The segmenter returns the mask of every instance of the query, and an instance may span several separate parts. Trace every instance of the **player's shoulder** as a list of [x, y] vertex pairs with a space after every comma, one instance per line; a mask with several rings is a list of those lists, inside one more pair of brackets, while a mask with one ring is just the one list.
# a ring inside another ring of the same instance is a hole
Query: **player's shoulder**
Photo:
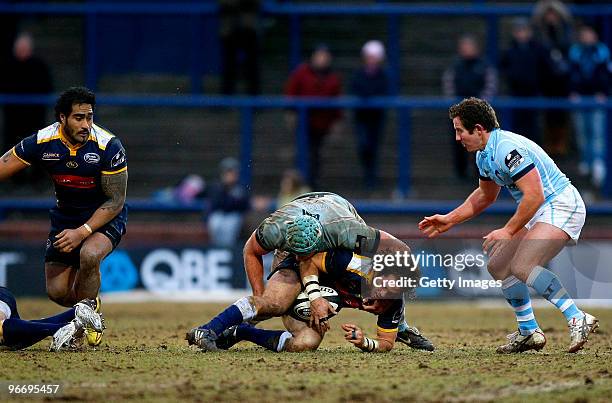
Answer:
[[494, 148], [495, 150], [495, 156], [497, 159], [504, 158], [507, 154], [513, 150], [522, 149], [528, 148], [528, 144], [524, 141], [525, 139], [524, 137], [518, 134], [508, 131], [497, 129]]
[[60, 138], [59, 133], [59, 126], [60, 126], [59, 122], [56, 122], [40, 130], [35, 134], [36, 142], [38, 144], [48, 143], [49, 142]]
[[91, 133], [92, 133], [93, 140], [97, 143], [99, 148], [104, 151], [112, 143], [120, 143], [119, 139], [109, 130], [97, 124], [93, 124]]

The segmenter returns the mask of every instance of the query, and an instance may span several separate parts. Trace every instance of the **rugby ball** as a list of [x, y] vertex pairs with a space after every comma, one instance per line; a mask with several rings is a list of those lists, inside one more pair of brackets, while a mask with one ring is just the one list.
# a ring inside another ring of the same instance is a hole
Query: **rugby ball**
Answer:
[[[301, 292], [296, 299], [288, 312], [291, 317], [300, 321], [306, 322], [310, 322], [310, 302], [306, 293], [307, 292]], [[321, 286], [320, 290], [322, 297], [326, 299], [337, 312], [342, 308], [342, 301], [336, 290], [330, 287], [325, 286]]]

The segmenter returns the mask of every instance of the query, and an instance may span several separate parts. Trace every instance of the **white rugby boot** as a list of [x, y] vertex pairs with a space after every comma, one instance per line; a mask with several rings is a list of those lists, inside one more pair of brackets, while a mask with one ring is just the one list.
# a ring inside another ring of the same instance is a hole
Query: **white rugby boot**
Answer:
[[518, 330], [506, 337], [509, 341], [507, 344], [499, 346], [496, 350], [497, 353], [506, 354], [518, 353], [532, 350], [539, 351], [546, 345], [546, 339], [541, 329], [536, 329], [536, 331], [529, 335], [522, 335]]
[[574, 353], [582, 349], [584, 345], [588, 340], [589, 334], [595, 332], [599, 325], [599, 320], [595, 317], [585, 312], [584, 316], [579, 319], [573, 319], [568, 322], [568, 325], [570, 333], [570, 346], [567, 352]]

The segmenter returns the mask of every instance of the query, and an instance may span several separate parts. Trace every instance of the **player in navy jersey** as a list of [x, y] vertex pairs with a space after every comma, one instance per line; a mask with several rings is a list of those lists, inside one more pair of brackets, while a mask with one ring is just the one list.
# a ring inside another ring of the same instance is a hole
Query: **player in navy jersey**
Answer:
[[542, 148], [532, 141], [520, 135], [500, 129], [495, 112], [489, 103], [477, 98], [468, 98], [450, 108], [449, 113], [454, 125], [456, 140], [464, 146], [468, 152], [476, 152], [476, 161], [480, 177], [479, 186], [462, 205], [445, 215], [439, 214], [423, 218], [418, 227], [429, 237], [435, 237], [457, 224], [464, 222], [479, 214], [496, 200], [501, 187], [506, 187], [518, 204], [516, 212], [504, 226], [484, 236], [483, 250], [489, 255], [488, 270], [495, 280], [502, 280], [502, 292], [515, 312], [519, 330], [508, 336], [509, 342], [496, 350], [500, 353], [512, 353], [542, 349], [546, 342], [544, 335], [535, 319], [527, 286], [531, 286], [536, 292], [559, 309], [567, 320], [570, 333], [569, 352], [578, 352], [587, 341], [589, 334], [598, 327], [598, 320], [593, 316], [579, 309], [556, 275], [544, 266], [568, 244], [576, 243], [585, 221], [586, 211], [584, 203], [578, 191]]
[[[72, 306], [84, 298], [96, 299], [100, 288], [100, 263], [119, 243], [126, 230], [127, 210], [125, 203], [128, 176], [126, 153], [119, 139], [103, 128], [93, 123], [95, 95], [84, 87], [72, 87], [61, 94], [55, 106], [56, 122], [28, 137], [4, 154], [0, 162], [0, 180], [4, 180], [32, 164], [40, 165], [53, 179], [57, 204], [50, 212], [51, 227], [46, 246], [45, 263], [46, 288], [50, 299], [63, 306]], [[101, 339], [101, 334], [88, 332], [88, 343], [98, 345]]]

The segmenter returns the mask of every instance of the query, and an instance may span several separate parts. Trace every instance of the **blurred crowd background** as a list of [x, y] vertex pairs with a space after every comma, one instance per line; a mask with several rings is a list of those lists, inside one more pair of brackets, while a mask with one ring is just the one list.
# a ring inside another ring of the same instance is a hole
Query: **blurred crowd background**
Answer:
[[[0, 12], [1, 60], [0, 92], [4, 94], [51, 94], [73, 85], [88, 85], [99, 94], [118, 94], [150, 97], [203, 96], [212, 99], [206, 107], [172, 105], [172, 101], [121, 105], [102, 101], [94, 120], [123, 139], [130, 163], [130, 197], [166, 202], [188, 203], [205, 200], [209, 233], [217, 245], [232, 245], [239, 233], [245, 213], [251, 209], [267, 210], [271, 201], [284, 202], [307, 190], [333, 191], [354, 199], [459, 199], [478, 183], [473, 159], [456, 142], [444, 108], [347, 107], [313, 107], [303, 114], [288, 105], [244, 110], [241, 99], [308, 96], [365, 101], [374, 97], [435, 97], [449, 105], [459, 97], [477, 96], [489, 99], [498, 111], [502, 127], [523, 135], [542, 145], [591, 201], [610, 195], [607, 175], [611, 60], [612, 14], [596, 10], [611, 6], [602, 2], [546, 0], [502, 3], [529, 6], [528, 13], [485, 15], [444, 13], [444, 7], [498, 6], [497, 1], [429, 2], [443, 12], [414, 15], [406, 14], [315, 13], [300, 15], [268, 12], [273, 8], [310, 2], [238, 0], [194, 1], [185, 3], [212, 7], [210, 12], [193, 15], [145, 13], [152, 4], [169, 4], [141, 0], [143, 13], [111, 14]], [[2, 141], [4, 150], [52, 121], [52, 106], [3, 102]], [[2, 186], [3, 197], [47, 197], [50, 184], [38, 171], [30, 171]], [[508, 97], [532, 97], [590, 104], [590, 108], [518, 107]], [[338, 6], [415, 4], [411, 2], [343, 1]], [[122, 4], [118, 1], [90, 1], [79, 3], [52, 2], [48, 4], [91, 6], [98, 4]], [[4, 1], [0, 6], [24, 5], [29, 3]], [[578, 16], [571, 11], [582, 5]], [[245, 152], [245, 133], [250, 136]]]

